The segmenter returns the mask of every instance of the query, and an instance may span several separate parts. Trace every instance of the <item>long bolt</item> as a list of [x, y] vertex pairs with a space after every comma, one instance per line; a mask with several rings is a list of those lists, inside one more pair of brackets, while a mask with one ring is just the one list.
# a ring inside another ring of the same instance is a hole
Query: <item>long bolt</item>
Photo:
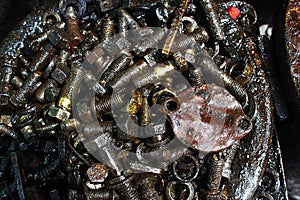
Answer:
[[77, 67], [73, 67], [75, 68], [72, 68], [70, 77], [67, 80], [61, 92], [61, 93], [58, 104], [59, 107], [64, 108], [68, 110], [71, 110], [72, 104], [72, 97], [75, 92], [81, 84], [80, 84], [83, 79], [84, 75], [84, 74], [81, 68]]
[[34, 88], [39, 82], [42, 77], [42, 72], [39, 71], [35, 71], [27, 78], [22, 87], [18, 90], [11, 96], [10, 101], [14, 106], [19, 107], [20, 107], [26, 103], [26, 99], [30, 94]]
[[6, 94], [9, 92], [10, 88], [10, 82], [12, 78], [13, 74], [12, 68], [10, 67], [5, 67], [0, 69], [0, 102], [2, 102], [4, 97], [5, 97], [9, 96]]
[[113, 36], [114, 32], [115, 32], [114, 29], [115, 24], [111, 17], [109, 15], [103, 22], [102, 26], [101, 37], [100, 42], [102, 42], [108, 39]]
[[82, 42], [83, 39], [81, 34], [80, 33], [78, 18], [78, 14], [75, 7], [69, 6], [66, 10], [66, 14], [65, 16], [67, 24], [67, 31], [69, 35], [71, 42], [70, 47], [71, 45], [71, 49], [72, 48]]
[[56, 52], [55, 48], [50, 45], [47, 45], [44, 50], [39, 53], [34, 60], [30, 65], [28, 68], [32, 72], [39, 70], [40, 71], [44, 71], [47, 66], [50, 62], [53, 57], [54, 53]]
[[208, 181], [208, 186], [209, 192], [207, 196], [207, 198], [212, 200], [217, 199], [218, 199], [217, 196], [219, 195], [221, 182], [222, 176], [222, 172], [224, 164], [224, 160], [221, 158], [217, 158], [217, 157], [215, 154], [214, 157], [212, 160], [212, 162], [210, 172], [210, 177]]
[[2, 124], [0, 124], [0, 136], [6, 136], [10, 137], [14, 139], [19, 139], [20, 136], [18, 132], [17, 132], [12, 128], [6, 125]]
[[208, 20], [213, 33], [218, 41], [224, 40], [225, 36], [224, 32], [220, 24], [220, 21], [216, 12], [213, 7], [213, 2], [212, 4], [211, 0], [202, 0], [200, 1], [203, 7]]
[[126, 54], [122, 54], [122, 55], [112, 62], [110, 66], [108, 68], [103, 74], [100, 80], [103, 81], [105, 81], [105, 83], [109, 83], [111, 81], [123, 71], [128, 66], [132, 59], [127, 55]]
[[97, 102], [96, 103], [96, 110], [101, 113], [105, 113], [110, 111], [113, 108], [118, 108], [125, 103], [124, 102], [123, 96], [117, 93], [118, 94], [113, 95], [110, 97], [106, 97], [102, 99], [101, 99]]
[[225, 150], [227, 154], [226, 155], [224, 166], [222, 174], [223, 177], [230, 179], [231, 173], [231, 165], [239, 148], [239, 146], [240, 142], [238, 141], [234, 143], [233, 144], [233, 145], [227, 149]]
[[121, 199], [139, 200], [141, 199], [135, 186], [132, 181], [132, 176], [130, 177], [121, 176], [114, 178], [109, 180], [109, 181], [111, 188], [115, 189], [119, 195]]

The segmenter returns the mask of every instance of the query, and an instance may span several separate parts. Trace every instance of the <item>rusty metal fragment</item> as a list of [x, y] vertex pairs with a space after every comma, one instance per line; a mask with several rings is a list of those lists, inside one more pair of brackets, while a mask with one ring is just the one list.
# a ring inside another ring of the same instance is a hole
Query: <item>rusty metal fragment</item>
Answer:
[[244, 114], [244, 112], [239, 102], [228, 92], [225, 89], [215, 85], [204, 85], [202, 86], [196, 86], [188, 89], [179, 94], [177, 98], [173, 99], [169, 99], [164, 103], [164, 107], [167, 112], [171, 122], [173, 130], [176, 136], [187, 144], [200, 151], [205, 152], [212, 152], [221, 150], [232, 145], [235, 141], [239, 140], [249, 133], [252, 129], [252, 123], [248, 116]]

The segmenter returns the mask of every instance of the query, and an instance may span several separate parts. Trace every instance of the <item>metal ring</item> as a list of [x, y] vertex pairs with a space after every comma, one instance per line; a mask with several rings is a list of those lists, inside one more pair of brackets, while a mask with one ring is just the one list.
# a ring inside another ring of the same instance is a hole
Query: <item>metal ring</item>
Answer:
[[189, 196], [185, 199], [187, 200], [191, 200], [193, 199], [195, 195], [195, 191], [193, 186], [191, 182], [182, 182], [172, 181], [170, 182], [169, 182], [166, 188], [166, 196], [167, 200], [174, 200], [179, 199], [176, 196], [175, 192], [174, 191], [175, 188], [173, 188], [177, 185], [181, 185], [180, 184], [187, 186], [189, 190]]
[[182, 177], [178, 174], [176, 170], [176, 166], [178, 165], [178, 161], [175, 161], [172, 166], [173, 168], [173, 172], [175, 177], [179, 180], [185, 182], [191, 181], [193, 180], [198, 176], [200, 168], [199, 167], [199, 163], [197, 159], [193, 156], [192, 155], [188, 155], [185, 157], [191, 158], [193, 160], [194, 164], [193, 168], [195, 169], [193, 174], [190, 176], [186, 177]]
[[48, 13], [47, 11], [43, 18], [43, 24], [46, 25], [47, 25], [47, 22], [48, 18], [53, 16], [56, 20], [57, 21], [53, 24], [51, 25], [53, 25], [58, 22], [62, 20], [61, 19], [60, 15], [56, 12], [52, 11], [48, 11]]

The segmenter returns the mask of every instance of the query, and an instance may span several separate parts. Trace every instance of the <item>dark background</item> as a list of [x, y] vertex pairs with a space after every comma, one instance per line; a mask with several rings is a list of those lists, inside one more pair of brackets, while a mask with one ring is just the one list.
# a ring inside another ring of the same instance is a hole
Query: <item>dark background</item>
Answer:
[[[283, 120], [276, 119], [276, 126], [283, 156], [283, 160], [290, 199], [300, 199], [300, 158], [299, 154], [300, 150], [300, 122], [299, 118], [293, 117], [290, 113], [290, 116]], [[0, 0], [0, 41], [2, 41], [11, 30], [29, 13], [47, 0]], [[255, 8], [259, 17], [259, 24], [269, 24], [272, 26], [279, 22], [279, 13], [283, 6], [283, 0], [248, 0], [247, 2], [252, 4]], [[276, 80], [278, 85], [284, 90], [284, 83], [280, 83], [280, 81]], [[286, 105], [291, 110], [293, 110], [293, 105]], [[274, 65], [275, 73], [278, 66]], [[279, 96], [284, 96], [283, 94], [279, 94]], [[276, 77], [280, 77], [278, 73]]]

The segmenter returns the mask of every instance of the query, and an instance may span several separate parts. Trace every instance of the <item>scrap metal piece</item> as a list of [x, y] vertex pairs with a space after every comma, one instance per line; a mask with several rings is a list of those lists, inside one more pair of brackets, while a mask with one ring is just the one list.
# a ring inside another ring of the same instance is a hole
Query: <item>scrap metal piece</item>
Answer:
[[200, 151], [205, 152], [212, 152], [221, 150], [232, 145], [235, 141], [239, 140], [249, 133], [252, 129], [252, 123], [248, 116], [245, 115], [240, 103], [228, 92], [223, 88], [212, 84], [210, 85], [196, 86], [188, 89], [179, 94], [177, 98], [173, 98], [169, 99], [164, 102], [164, 107], [170, 118], [173, 130], [176, 136], [187, 144]]

